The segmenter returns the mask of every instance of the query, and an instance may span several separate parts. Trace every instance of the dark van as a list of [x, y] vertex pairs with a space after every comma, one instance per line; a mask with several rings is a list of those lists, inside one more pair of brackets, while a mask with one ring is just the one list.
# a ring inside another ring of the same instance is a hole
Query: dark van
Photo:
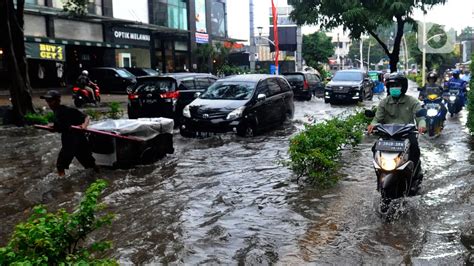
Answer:
[[182, 136], [191, 137], [201, 133], [222, 133], [233, 131], [242, 136], [252, 136], [259, 131], [282, 123], [286, 120], [293, 117], [294, 112], [293, 93], [286, 79], [281, 76], [269, 75], [239, 75], [221, 79], [211, 86], [195, 100], [183, 109], [183, 122], [179, 129]]
[[196, 93], [201, 93], [217, 80], [217, 77], [210, 74], [198, 73], [174, 73], [160, 76], [152, 76], [138, 77], [136, 83], [128, 89], [128, 116], [132, 119], [143, 117], [162, 117], [173, 118], [178, 123], [184, 107], [196, 98]]
[[320, 76], [315, 73], [299, 72], [293, 72], [291, 73], [283, 73], [283, 75], [288, 81], [291, 86], [294, 93], [295, 98], [307, 100], [311, 100], [312, 96], [323, 97], [325, 84], [321, 79]]
[[99, 87], [102, 93], [126, 93], [126, 88], [136, 82], [136, 77], [130, 72], [123, 68], [99, 67], [97, 68], [91, 68], [89, 71], [89, 76], [92, 82], [96, 83]]

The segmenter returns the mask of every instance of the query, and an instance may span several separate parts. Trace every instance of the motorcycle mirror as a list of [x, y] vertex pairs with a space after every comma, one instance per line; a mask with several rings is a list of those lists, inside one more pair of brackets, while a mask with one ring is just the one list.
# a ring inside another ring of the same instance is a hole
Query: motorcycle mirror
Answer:
[[427, 115], [427, 110], [423, 108], [416, 112], [416, 117], [423, 117]]
[[367, 108], [364, 112], [365, 116], [369, 118], [371, 118], [375, 117], [375, 112], [373, 110], [369, 110]]

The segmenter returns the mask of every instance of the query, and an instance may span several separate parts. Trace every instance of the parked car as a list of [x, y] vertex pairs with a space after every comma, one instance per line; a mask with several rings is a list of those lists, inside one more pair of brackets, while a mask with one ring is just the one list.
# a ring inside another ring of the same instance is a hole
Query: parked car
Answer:
[[305, 100], [311, 100], [312, 96], [323, 97], [324, 93], [324, 87], [325, 87], [324, 83], [321, 79], [316, 73], [300, 72], [293, 72], [291, 73], [283, 73], [283, 75], [288, 81], [291, 86], [294, 93], [295, 98], [301, 98]]
[[148, 76], [158, 76], [160, 73], [157, 71], [153, 69], [149, 68], [144, 68], [130, 67], [126, 67], [125, 69], [137, 77]]
[[89, 71], [89, 76], [92, 82], [96, 83], [101, 89], [101, 93], [109, 93], [113, 92], [118, 93], [126, 93], [126, 88], [136, 82], [136, 77], [125, 69], [123, 68], [101, 67], [97, 68], [91, 68]]
[[133, 119], [141, 117], [161, 117], [174, 118], [178, 125], [179, 123], [183, 108], [194, 100], [197, 93], [201, 93], [217, 80], [217, 77], [209, 74], [199, 73], [175, 73], [159, 76], [147, 76], [137, 78], [137, 82], [128, 89], [128, 114], [129, 118]]
[[269, 75], [241, 75], [225, 78], [219, 80], [211, 86], [195, 100], [184, 108], [183, 113], [183, 122], [180, 128], [181, 135], [188, 137], [192, 137], [199, 133], [222, 133], [233, 131], [242, 136], [252, 136], [263, 129], [267, 129], [274, 125], [281, 124], [286, 120], [293, 117], [294, 111], [293, 92], [287, 80], [281, 76]]
[[374, 83], [370, 79], [365, 71], [359, 70], [340, 70], [342, 71], [337, 71], [331, 81], [326, 85], [324, 99], [326, 103], [331, 103], [345, 101], [357, 102], [361, 102], [366, 99], [372, 100], [374, 94], [373, 91]]

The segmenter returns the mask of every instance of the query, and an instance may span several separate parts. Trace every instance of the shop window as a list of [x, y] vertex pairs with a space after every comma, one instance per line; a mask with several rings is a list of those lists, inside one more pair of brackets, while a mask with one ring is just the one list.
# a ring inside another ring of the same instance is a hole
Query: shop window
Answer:
[[187, 9], [186, 0], [154, 0], [154, 11], [153, 9], [154, 17], [154, 24], [171, 28], [181, 29], [186, 30], [188, 29], [187, 20]]
[[5, 68], [4, 57], [4, 53], [3, 49], [0, 48], [0, 71], [4, 70]]
[[187, 42], [176, 41], [175, 44], [175, 50], [178, 51], [186, 51], [188, 50], [188, 46]]
[[[102, 15], [102, 0], [88, 0], [88, 3], [87, 12], [90, 14]], [[53, 0], [53, 7], [56, 8], [63, 9], [64, 5], [64, 0]], [[45, 0], [40, 0], [43, 1]]]

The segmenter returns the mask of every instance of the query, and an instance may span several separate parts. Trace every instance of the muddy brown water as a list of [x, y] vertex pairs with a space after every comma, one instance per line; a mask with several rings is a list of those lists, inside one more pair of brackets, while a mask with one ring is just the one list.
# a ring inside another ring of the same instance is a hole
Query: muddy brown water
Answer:
[[[457, 117], [448, 119], [446, 127], [440, 137], [432, 139], [423, 136], [420, 140], [425, 178], [420, 195], [408, 198], [396, 221], [386, 222], [377, 215], [376, 208], [379, 197], [375, 189], [375, 174], [372, 167], [370, 148], [376, 138], [368, 136], [356, 149], [344, 151], [341, 183], [333, 189], [321, 192], [301, 182], [297, 183], [291, 171], [279, 163], [288, 158], [288, 139], [303, 127], [303, 122], [322, 119], [353, 110], [355, 106], [332, 106], [324, 104], [321, 99], [314, 99], [310, 102], [297, 102], [294, 121], [271, 132], [252, 138], [241, 138], [231, 134], [214, 136], [206, 139], [185, 139], [175, 134], [175, 153], [154, 164], [123, 170], [104, 169], [100, 175], [85, 171], [75, 162], [65, 177], [57, 177], [53, 170], [60, 143], [59, 136], [30, 128], [0, 128], [0, 139], [2, 150], [0, 157], [0, 246], [5, 244], [15, 224], [27, 217], [32, 206], [42, 203], [52, 210], [62, 207], [69, 208], [77, 203], [87, 186], [96, 178], [105, 178], [110, 183], [104, 194], [104, 200], [117, 216], [111, 227], [100, 229], [92, 238], [113, 240], [114, 248], [109, 254], [124, 264], [161, 263], [190, 264], [295, 264], [313, 263], [326, 265], [369, 264], [463, 265], [467, 251], [460, 241], [460, 234], [473, 226], [473, 142], [463, 125], [467, 115], [465, 111]], [[363, 105], [377, 104], [377, 100]]]

